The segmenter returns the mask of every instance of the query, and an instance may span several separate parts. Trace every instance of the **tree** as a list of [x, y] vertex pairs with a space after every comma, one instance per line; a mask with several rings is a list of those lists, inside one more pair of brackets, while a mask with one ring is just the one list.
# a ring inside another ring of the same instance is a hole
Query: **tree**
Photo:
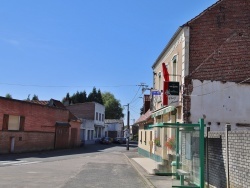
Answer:
[[32, 100], [39, 100], [38, 97], [39, 96], [34, 94], [32, 98]]
[[62, 101], [63, 104], [67, 105], [71, 104], [71, 98], [69, 93], [68, 93], [65, 95], [67, 96], [63, 98]]
[[26, 100], [26, 101], [30, 101], [30, 94], [29, 94]]
[[89, 102], [97, 102], [98, 101], [97, 96], [97, 92], [95, 87], [94, 86], [92, 92], [89, 93], [87, 100]]
[[104, 103], [103, 102], [102, 95], [100, 89], [98, 89], [97, 96], [97, 101], [95, 102], [99, 102], [98, 103], [103, 105]]
[[11, 99], [12, 99], [12, 98], [11, 94], [7, 93], [5, 97]]
[[87, 102], [87, 96], [86, 91], [81, 92], [78, 91], [75, 93], [70, 97], [70, 94], [68, 93], [65, 95], [67, 96], [62, 99], [62, 103], [66, 104], [65, 103], [71, 104], [71, 103], [75, 104], [78, 103], [82, 103]]
[[96, 102], [103, 105], [103, 104], [102, 94], [99, 88], [97, 92], [95, 86], [92, 91], [92, 92], [89, 93], [87, 100], [89, 102]]
[[115, 98], [114, 95], [109, 92], [106, 92], [102, 93], [102, 98], [105, 108], [105, 118], [108, 119], [119, 119], [124, 117], [124, 114], [122, 113], [123, 109], [121, 106], [120, 101]]

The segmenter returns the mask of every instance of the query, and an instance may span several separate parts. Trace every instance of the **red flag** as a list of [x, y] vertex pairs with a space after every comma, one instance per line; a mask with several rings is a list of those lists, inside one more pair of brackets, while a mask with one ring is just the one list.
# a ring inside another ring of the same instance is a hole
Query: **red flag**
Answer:
[[165, 81], [169, 81], [169, 74], [166, 66], [165, 63], [162, 63], [162, 68], [163, 74]]
[[165, 63], [162, 63], [162, 67], [163, 75], [165, 81], [163, 81], [163, 105], [168, 105], [168, 97], [167, 92], [169, 88], [169, 74], [166, 66]]

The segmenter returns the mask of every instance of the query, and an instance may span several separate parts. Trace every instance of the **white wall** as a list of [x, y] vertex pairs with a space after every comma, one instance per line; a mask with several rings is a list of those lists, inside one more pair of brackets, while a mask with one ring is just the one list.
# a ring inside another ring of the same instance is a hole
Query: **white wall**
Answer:
[[82, 119], [82, 123], [80, 128], [83, 129], [94, 130], [94, 121], [92, 120]]
[[[96, 116], [96, 112], [98, 112], [98, 120], [95, 119], [97, 118], [95, 118], [94, 122], [97, 126], [98, 125], [104, 126], [105, 114], [105, 106], [98, 103], [95, 103], [95, 116]], [[104, 115], [103, 121], [102, 122], [102, 117], [100, 122], [99, 120], [99, 114], [100, 112], [103, 116]]]
[[[236, 130], [247, 129], [236, 126], [236, 123], [250, 124], [250, 102], [249, 98], [250, 94], [250, 85], [239, 84], [232, 82], [223, 83], [219, 81], [206, 81], [202, 82], [198, 80], [193, 80], [193, 91], [191, 95], [191, 119], [192, 123], [196, 123], [199, 119], [204, 117], [206, 125], [208, 125], [208, 122], [211, 122], [210, 128], [212, 131], [221, 130], [225, 130], [225, 124], [230, 122], [232, 130]], [[217, 123], [220, 122], [220, 125]]]

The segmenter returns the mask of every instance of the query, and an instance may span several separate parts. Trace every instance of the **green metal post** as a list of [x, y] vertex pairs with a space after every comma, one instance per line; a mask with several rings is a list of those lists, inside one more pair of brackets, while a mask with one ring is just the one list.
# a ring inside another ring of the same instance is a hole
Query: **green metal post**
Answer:
[[200, 188], [204, 188], [204, 119], [200, 119], [199, 121], [200, 127], [200, 146], [199, 144], [200, 150]]
[[[176, 128], [176, 169], [179, 169], [180, 166], [179, 162], [180, 164], [180, 160], [179, 147], [179, 128]], [[176, 175], [176, 178], [179, 179], [179, 177], [180, 176]]]

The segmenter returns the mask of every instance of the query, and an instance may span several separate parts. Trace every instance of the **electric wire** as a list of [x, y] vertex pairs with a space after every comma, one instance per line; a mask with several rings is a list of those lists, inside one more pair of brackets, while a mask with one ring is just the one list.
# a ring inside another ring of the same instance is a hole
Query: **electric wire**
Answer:
[[75, 85], [76, 86], [72, 85], [69, 85], [65, 86], [67, 85], [63, 86], [63, 85], [60, 86], [56, 85], [58, 86], [54, 85], [39, 85], [33, 84], [35, 85], [29, 84], [24, 84], [8, 83], [0, 83], [0, 85], [7, 85], [27, 87], [44, 87], [59, 88], [68, 88], [83, 87], [125, 87], [138, 86], [136, 85], [121, 85], [105, 86], [91, 86], [77, 85], [79, 86]]
[[141, 88], [141, 87], [140, 85], [135, 95], [132, 100], [131, 100], [129, 104], [130, 104], [135, 100], [138, 93]]

